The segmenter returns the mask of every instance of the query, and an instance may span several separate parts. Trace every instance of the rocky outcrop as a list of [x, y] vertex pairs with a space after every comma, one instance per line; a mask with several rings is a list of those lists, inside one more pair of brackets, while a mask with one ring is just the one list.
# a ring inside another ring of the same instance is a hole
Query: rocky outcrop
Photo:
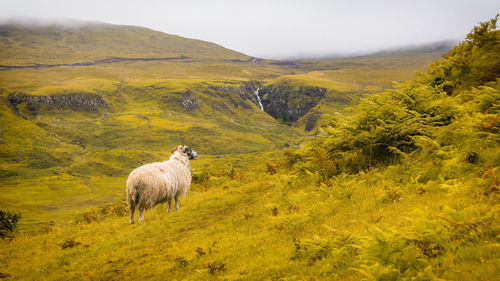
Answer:
[[[219, 86], [209, 85], [204, 93], [210, 95], [216, 96], [231, 103], [236, 108], [242, 107], [248, 109], [252, 108], [250, 102], [253, 103], [267, 113], [276, 119], [289, 124], [296, 122], [299, 118], [305, 115], [320, 102], [327, 93], [327, 89], [319, 87], [297, 85], [285, 80], [263, 88], [261, 83], [253, 81], [228, 83]], [[213, 102], [212, 107], [217, 110], [229, 110], [229, 108], [221, 103]], [[308, 129], [314, 126], [313, 124], [319, 116], [315, 116], [309, 123]]]
[[26, 109], [35, 115], [36, 115], [42, 104], [48, 107], [48, 108], [61, 110], [68, 109], [76, 111], [97, 112], [100, 107], [107, 107], [105, 100], [99, 95], [88, 93], [72, 93], [41, 96], [28, 95], [23, 93], [18, 93], [16, 94], [11, 94], [7, 97], [10, 103], [17, 111], [17, 106], [21, 104], [26, 104]]
[[243, 84], [239, 83], [229, 84], [218, 86], [209, 86], [205, 93], [211, 95], [215, 95], [222, 98], [230, 101], [233, 106], [237, 108], [242, 107], [246, 109], [251, 109], [252, 107], [248, 102], [254, 103], [255, 105], [259, 107], [259, 103], [257, 98], [255, 94], [255, 90], [260, 87], [260, 83], [254, 82], [248, 81], [250, 82], [243, 82]]
[[266, 112], [273, 117], [287, 123], [293, 123], [306, 114], [319, 103], [322, 98], [326, 95], [327, 91], [325, 88], [306, 86], [298, 86], [298, 87], [290, 85], [285, 82], [260, 89], [259, 94], [265, 112]]
[[[218, 98], [206, 104], [216, 111], [223, 111], [227, 113], [234, 113], [234, 110], [245, 109], [251, 110], [255, 108], [252, 103], [260, 109], [276, 119], [291, 125], [310, 112], [327, 94], [327, 89], [319, 87], [300, 85], [294, 81], [282, 80], [278, 82], [265, 87], [260, 82], [252, 81], [241, 82], [237, 81], [211, 82], [203, 83], [203, 86], [192, 89], [187, 89], [181, 92], [175, 93], [182, 96], [179, 103], [186, 111], [190, 111], [200, 108], [202, 102], [204, 102], [203, 96], [210, 96]], [[320, 116], [315, 114], [308, 123], [307, 130], [313, 128], [315, 122]], [[164, 102], [168, 103], [169, 98], [164, 97]], [[199, 92], [201, 101], [195, 96]], [[179, 99], [176, 94], [175, 99]]]
[[[201, 107], [205, 102], [207, 106], [211, 106], [215, 110], [233, 113], [232, 109], [237, 109], [241, 108], [248, 109], [252, 109], [251, 103], [258, 105], [258, 100], [255, 94], [255, 90], [261, 85], [257, 82], [224, 82], [223, 84], [203, 83], [200, 85], [195, 85], [193, 89], [187, 88], [182, 91], [172, 93], [162, 96], [162, 103], [169, 104], [176, 102], [186, 111], [193, 111]], [[205, 95], [210, 96], [218, 98], [211, 101], [205, 98]]]
[[186, 91], [181, 92], [182, 96], [181, 101], [180, 99], [179, 103], [186, 111], [192, 111], [201, 107], [201, 103], [200, 102], [196, 97], [190, 90], [186, 90]]
[[307, 132], [309, 132], [313, 130], [318, 120], [318, 119], [324, 114], [320, 112], [310, 112], [304, 119], [305, 126], [304, 130]]

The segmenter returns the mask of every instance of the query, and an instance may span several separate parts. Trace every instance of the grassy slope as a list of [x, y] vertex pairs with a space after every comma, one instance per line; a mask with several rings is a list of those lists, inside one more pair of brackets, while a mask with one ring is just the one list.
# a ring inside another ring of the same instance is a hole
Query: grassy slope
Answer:
[[[134, 280], [140, 278], [158, 280], [167, 278], [172, 280], [215, 279], [264, 280], [284, 277], [297, 280], [314, 279], [370, 280], [384, 276], [398, 276], [390, 264], [397, 263], [412, 271], [416, 269], [421, 281], [438, 276], [446, 280], [497, 280], [498, 266], [495, 252], [498, 246], [492, 237], [491, 227], [499, 208], [488, 208], [491, 198], [481, 198], [478, 210], [466, 206], [477, 203], [476, 198], [468, 197], [463, 185], [455, 182], [431, 182], [424, 184], [412, 181], [407, 167], [396, 167], [384, 172], [376, 171], [350, 176], [335, 177], [328, 187], [314, 185], [314, 176], [291, 174], [284, 170], [274, 175], [269, 175], [260, 159], [272, 160], [271, 155], [258, 155], [255, 162], [250, 156], [239, 160], [243, 167], [231, 173], [227, 165], [210, 160], [211, 177], [195, 183], [178, 211], [167, 215], [165, 206], [161, 205], [146, 213], [146, 222], [129, 225], [127, 215], [118, 217], [112, 215], [99, 222], [61, 227], [45, 227], [46, 234], [32, 235], [19, 235], [12, 241], [1, 241], [0, 272], [10, 275], [13, 280], [42, 279], [46, 280], [73, 279], [89, 280], [116, 279]], [[488, 179], [470, 178], [465, 185], [471, 188], [479, 183], [483, 189], [491, 183]], [[398, 186], [403, 195], [392, 201], [390, 187]], [[194, 170], [208, 162], [203, 161], [193, 162]], [[472, 217], [477, 226], [470, 230], [468, 223]], [[415, 239], [417, 247], [407, 243], [405, 239]], [[427, 254], [417, 254], [424, 248]], [[484, 237], [476, 243], [478, 236]]]
[[[498, 274], [497, 196], [480, 196], [479, 190], [486, 190], [497, 183], [492, 176], [480, 178], [493, 156], [476, 167], [463, 163], [461, 154], [441, 162], [430, 162], [424, 157], [385, 169], [376, 169], [354, 175], [342, 174], [322, 183], [317, 173], [279, 168], [277, 174], [270, 175], [265, 163], [279, 164], [281, 155], [277, 148], [290, 140], [299, 140], [304, 136], [297, 130], [281, 125], [249, 103], [251, 109], [234, 108], [228, 96], [218, 97], [204, 93], [208, 84], [222, 86], [249, 80], [273, 83], [282, 79], [291, 79], [299, 85], [326, 87], [333, 94], [359, 95], [389, 87], [392, 80], [411, 79], [413, 70], [423, 70], [427, 59], [376, 57], [314, 62], [316, 66], [309, 68], [223, 62], [212, 58], [191, 62], [139, 62], [78, 68], [61, 68], [37, 70], [18, 70], [0, 73], [0, 87], [5, 88], [2, 98], [2, 170], [1, 205], [23, 211], [22, 230], [13, 240], [0, 241], [0, 272], [15, 279], [188, 279], [276, 279], [285, 276], [291, 279], [326, 278], [352, 279], [404, 278], [397, 270], [403, 268], [419, 280], [442, 279], [494, 280]], [[169, 149], [180, 141], [193, 146], [200, 154], [200, 159], [192, 162], [195, 181], [179, 211], [166, 215], [165, 205], [146, 212], [146, 222], [130, 226], [120, 201], [106, 211], [95, 209], [75, 216], [78, 221], [96, 221], [89, 223], [75, 224], [70, 221], [77, 211], [123, 198], [123, 185], [127, 172], [141, 163], [167, 158]], [[101, 94], [110, 106], [95, 113], [77, 112], [44, 108], [30, 121], [18, 117], [6, 104], [5, 96], [11, 91], [21, 91], [34, 95], [43, 95], [82, 91]], [[176, 100], [162, 99], [189, 88], [203, 104], [199, 110], [185, 113]], [[230, 111], [218, 112], [210, 106], [214, 101], [226, 104]], [[321, 106], [327, 112], [338, 111], [340, 106], [325, 101]], [[84, 148], [68, 143], [71, 139], [86, 140]], [[480, 152], [481, 157], [491, 152], [486, 144]], [[434, 171], [432, 163], [438, 163], [446, 168]], [[461, 177], [448, 179], [450, 169]]]
[[7, 65], [23, 65], [37, 63], [69, 63], [93, 61], [113, 57], [166, 57], [183, 56], [201, 58], [236, 59], [248, 59], [249, 57], [240, 53], [227, 49], [213, 43], [171, 35], [141, 27], [115, 25], [100, 23], [91, 23], [76, 27], [62, 27], [57, 25], [37, 26], [31, 26], [12, 24], [0, 25], [0, 47], [2, 51], [0, 55], [0, 64]]
[[[59, 221], [75, 210], [108, 202], [121, 194], [125, 175], [141, 163], [156, 161], [168, 158], [170, 149], [175, 145], [181, 143], [192, 146], [202, 155], [210, 155], [267, 151], [283, 145], [291, 140], [300, 141], [302, 134], [297, 130], [279, 123], [261, 111], [251, 101], [244, 101], [235, 93], [224, 93], [206, 92], [209, 86], [241, 86], [238, 81], [231, 83], [204, 80], [203, 83], [191, 80], [158, 81], [135, 81], [124, 84], [112, 84], [109, 89], [92, 90], [103, 96], [109, 106], [96, 112], [76, 112], [68, 109], [60, 110], [42, 106], [35, 116], [21, 106], [18, 111], [30, 120], [21, 119], [7, 104], [6, 97], [8, 92], [4, 93], [2, 113], [2, 158], [6, 161], [1, 165], [2, 177], [1, 206], [20, 209], [25, 217], [23, 224], [28, 225], [42, 222]], [[182, 95], [177, 93], [189, 88], [201, 104], [201, 108], [188, 112], [178, 103]], [[214, 102], [219, 106], [216, 110], [213, 106]]]
[[[34, 118], [29, 122], [18, 117], [7, 107], [7, 101], [3, 99], [2, 118], [3, 150], [19, 151], [18, 146], [28, 141], [40, 139], [41, 143], [24, 145], [22, 151], [9, 154], [10, 160], [2, 165], [4, 175], [19, 174], [15, 181], [3, 179], [2, 206], [21, 210], [24, 215], [23, 226], [53, 221], [59, 222], [73, 212], [90, 205], [99, 205], [119, 195], [124, 180], [108, 176], [117, 173], [122, 175], [141, 162], [157, 160], [166, 157], [169, 148], [180, 141], [175, 128], [183, 127], [183, 135], [191, 127], [205, 127], [207, 131], [223, 133], [220, 137], [207, 136], [207, 132], [190, 131], [186, 139], [196, 139], [194, 146], [200, 146], [200, 140], [207, 140], [200, 152], [215, 153], [213, 148], [217, 146], [226, 147], [225, 151], [217, 152], [223, 154], [272, 148], [298, 138], [298, 132], [278, 124], [255, 108], [251, 111], [212, 114], [210, 108], [214, 97], [205, 97], [200, 114], [188, 117], [174, 100], [170, 107], [159, 102], [164, 91], [152, 89], [164, 85], [177, 90], [208, 80], [217, 81], [226, 81], [230, 79], [263, 81], [277, 75], [291, 73], [290, 69], [267, 65], [216, 63], [208, 61], [195, 63], [143, 62], [125, 63], [77, 68], [66, 67], [49, 69], [3, 71], [0, 76], [0, 85], [5, 89], [4, 98], [9, 92], [20, 91], [33, 95], [48, 95], [66, 92], [92, 92], [102, 95], [112, 108], [106, 109], [100, 114], [65, 112], [50, 110]], [[333, 97], [344, 96], [350, 101], [355, 97], [370, 90], [358, 85], [363, 79], [354, 77], [360, 70], [345, 70], [353, 75], [354, 82], [346, 80], [346, 76], [334, 75], [326, 79], [317, 79], [317, 75], [325, 73], [316, 71], [284, 77], [298, 81], [298, 85], [302, 84], [329, 88]], [[123, 134], [129, 134], [135, 127], [141, 127], [126, 142], [140, 147], [144, 145], [144, 136], [149, 136], [153, 132], [168, 129], [172, 132], [161, 136], [156, 133], [154, 140], [156, 149], [149, 146], [131, 154], [130, 150], [116, 147], [119, 142], [107, 153], [93, 154], [74, 145], [65, 144], [53, 137], [45, 138], [48, 134], [60, 134], [64, 139], [93, 137], [88, 142], [98, 142], [97, 146], [110, 142], [112, 136], [121, 138]], [[67, 171], [56, 166], [76, 162], [73, 166], [84, 167], [89, 163], [96, 163], [92, 179], [67, 176]], [[40, 151], [64, 160], [47, 169], [37, 170], [22, 168], [40, 157]], [[330, 103], [327, 99], [317, 107], [327, 112], [340, 111], [345, 104], [339, 104], [337, 100]], [[374, 83], [387, 84], [392, 78], [393, 73], [387, 73]], [[116, 155], [128, 153], [126, 165], [118, 164], [114, 161], [125, 161]], [[182, 113], [176, 117], [162, 118], [162, 112]], [[33, 199], [20, 202], [18, 198], [24, 193], [30, 194]], [[38, 189], [33, 187], [33, 181], [44, 182]], [[189, 120], [190, 125], [186, 126], [180, 122], [183, 117]], [[406, 79], [411, 77], [411, 71], [404, 70]], [[137, 99], [138, 93], [146, 94], [142, 100]], [[57, 153], [51, 149], [55, 146], [62, 146]], [[117, 88], [127, 90], [116, 95]], [[231, 124], [231, 119], [235, 119], [240, 125]], [[159, 142], [168, 147], [159, 149]], [[152, 121], [150, 126], [143, 115]], [[106, 131], [108, 139], [101, 139]], [[19, 132], [30, 132], [31, 137]], [[69, 188], [68, 182], [74, 183], [74, 187]], [[420, 61], [421, 69], [426, 63]], [[51, 198], [61, 198], [51, 202]], [[52, 146], [44, 142], [53, 142]], [[115, 136], [108, 134], [115, 131]], [[15, 155], [22, 160], [15, 160]]]
[[[373, 57], [307, 62], [308, 69], [301, 66], [301, 62], [295, 67], [280, 67], [265, 61], [260, 64], [229, 62], [223, 59], [245, 59], [232, 52], [205, 42], [180, 38], [137, 27], [120, 27], [112, 25], [91, 25], [82, 30], [47, 27], [28, 32], [27, 28], [15, 27], [13, 33], [3, 33], [3, 43], [12, 46], [4, 49], [11, 55], [2, 57], [1, 64], [56, 63], [100, 59], [110, 56], [144, 57], [149, 56], [184, 55], [196, 58], [172, 62], [124, 62], [107, 65], [2, 71], [0, 75], [0, 88], [4, 89], [2, 93], [2, 158], [6, 160], [1, 167], [2, 195], [1, 206], [19, 210], [25, 215], [21, 222], [24, 230], [31, 231], [33, 226], [53, 221], [59, 223], [77, 210], [107, 202], [120, 195], [125, 174], [138, 164], [165, 158], [170, 147], [181, 141], [190, 143], [203, 154], [224, 154], [271, 150], [290, 141], [300, 142], [300, 132], [278, 123], [252, 105], [252, 110], [237, 109], [224, 97], [207, 96], [203, 91], [205, 82], [221, 85], [251, 80], [272, 83], [281, 79], [295, 80], [297, 86], [304, 85], [329, 88], [331, 98], [341, 96], [356, 104], [356, 96], [386, 87], [394, 80], [410, 79], [414, 70], [423, 70], [430, 59], [417, 54], [401, 59], [379, 56]], [[52, 95], [75, 92], [95, 93], [102, 96], [110, 106], [97, 113], [90, 113], [45, 109], [28, 121], [21, 118], [13, 112], [5, 98], [12, 92], [22, 92], [32, 95]], [[186, 88], [193, 89], [203, 106], [193, 114], [181, 109], [175, 97], [166, 103], [161, 98]], [[322, 111], [340, 111], [345, 105], [327, 98], [319, 106]], [[224, 112], [213, 110], [212, 102], [228, 105], [229, 111]], [[74, 44], [73, 36], [95, 44]], [[368, 81], [365, 71], [377, 72], [378, 76]], [[149, 36], [163, 40], [159, 46], [155, 40], [145, 40]], [[37, 42], [36, 49], [30, 49], [28, 42]], [[383, 68], [384, 62], [393, 66], [389, 71]], [[337, 70], [330, 70], [322, 64], [334, 65]], [[74, 144], [86, 141], [85, 148]], [[21, 199], [23, 194], [29, 194], [28, 199]], [[136, 45], [141, 39], [146, 45]], [[71, 55], [64, 48], [72, 49]]]

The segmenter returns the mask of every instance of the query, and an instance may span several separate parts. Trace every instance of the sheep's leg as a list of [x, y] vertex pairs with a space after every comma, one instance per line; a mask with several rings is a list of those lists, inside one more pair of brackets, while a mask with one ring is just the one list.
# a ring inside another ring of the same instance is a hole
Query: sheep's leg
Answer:
[[171, 209], [172, 202], [172, 198], [170, 198], [168, 202], [168, 208], [167, 213], [170, 213]]
[[144, 209], [143, 207], [139, 207], [139, 222], [142, 222], [144, 219]]
[[175, 210], [177, 211], [179, 208], [178, 201], [179, 201], [178, 197], [175, 197]]
[[132, 204], [129, 204], [130, 212], [130, 224], [134, 224], [134, 216], [135, 206], [132, 202]]

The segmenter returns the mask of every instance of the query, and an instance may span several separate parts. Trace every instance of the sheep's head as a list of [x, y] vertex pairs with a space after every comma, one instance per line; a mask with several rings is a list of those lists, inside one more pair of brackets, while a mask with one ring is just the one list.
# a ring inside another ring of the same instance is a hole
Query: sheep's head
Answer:
[[195, 160], [197, 159], [197, 155], [196, 151], [195, 151], [190, 148], [186, 146], [183, 146], [183, 152], [187, 155], [190, 160]]
[[197, 158], [197, 153], [193, 150], [187, 146], [181, 145], [179, 145], [171, 151], [172, 154], [178, 151], [180, 155], [185, 156], [186, 156], [191, 160], [196, 160]]

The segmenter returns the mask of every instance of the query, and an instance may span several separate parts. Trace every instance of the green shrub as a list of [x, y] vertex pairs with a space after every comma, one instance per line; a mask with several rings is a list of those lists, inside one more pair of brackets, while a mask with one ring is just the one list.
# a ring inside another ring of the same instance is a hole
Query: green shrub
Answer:
[[89, 209], [79, 214], [75, 217], [75, 223], [91, 223], [95, 221], [99, 221], [103, 220], [108, 217], [113, 216], [123, 216], [128, 213], [129, 209], [128, 210], [128, 205], [125, 200], [122, 200], [111, 203], [109, 203], [103, 206]]
[[[286, 166], [318, 173], [323, 181], [341, 173], [357, 173], [363, 170], [397, 164], [405, 159], [414, 158], [416, 152], [420, 152], [419, 158], [438, 167], [424, 172], [420, 178], [422, 183], [437, 179], [441, 174], [440, 160], [451, 159], [457, 153], [466, 153], [464, 160], [471, 164], [484, 164], [475, 146], [489, 146], [499, 138], [494, 135], [487, 135], [486, 139], [484, 133], [497, 134], [500, 129], [498, 114], [500, 110], [500, 79], [489, 77], [500, 69], [500, 58], [494, 62], [495, 66], [490, 64], [488, 57], [498, 57], [498, 49], [490, 40], [499, 38], [500, 34], [495, 28], [498, 17], [481, 24], [472, 31], [463, 43], [448, 53], [445, 59], [432, 65], [429, 72], [421, 75], [417, 81], [409, 81], [402, 83], [394, 83], [393, 89], [366, 97], [356, 106], [352, 108], [353, 116], [343, 122], [336, 122], [334, 126], [323, 128], [315, 140], [298, 151], [286, 150], [284, 154]], [[482, 70], [477, 66], [488, 63], [488, 67]], [[443, 149], [446, 145], [450, 153]]]
[[206, 170], [204, 170], [200, 172], [193, 172], [192, 175], [192, 183], [197, 184], [203, 184], [207, 182], [210, 178], [210, 171]]
[[21, 217], [21, 214], [19, 213], [10, 212], [5, 210], [0, 210], [0, 238], [4, 239], [11, 236], [17, 226], [18, 222]]
[[283, 154], [284, 164], [287, 168], [291, 168], [297, 163], [303, 159], [302, 155], [299, 154], [296, 150], [290, 149], [284, 149]]
[[332, 248], [331, 241], [317, 237], [313, 239], [308, 239], [298, 240], [294, 241], [295, 249], [295, 253], [292, 259], [306, 260], [310, 266], [315, 262], [326, 258], [332, 255]]

